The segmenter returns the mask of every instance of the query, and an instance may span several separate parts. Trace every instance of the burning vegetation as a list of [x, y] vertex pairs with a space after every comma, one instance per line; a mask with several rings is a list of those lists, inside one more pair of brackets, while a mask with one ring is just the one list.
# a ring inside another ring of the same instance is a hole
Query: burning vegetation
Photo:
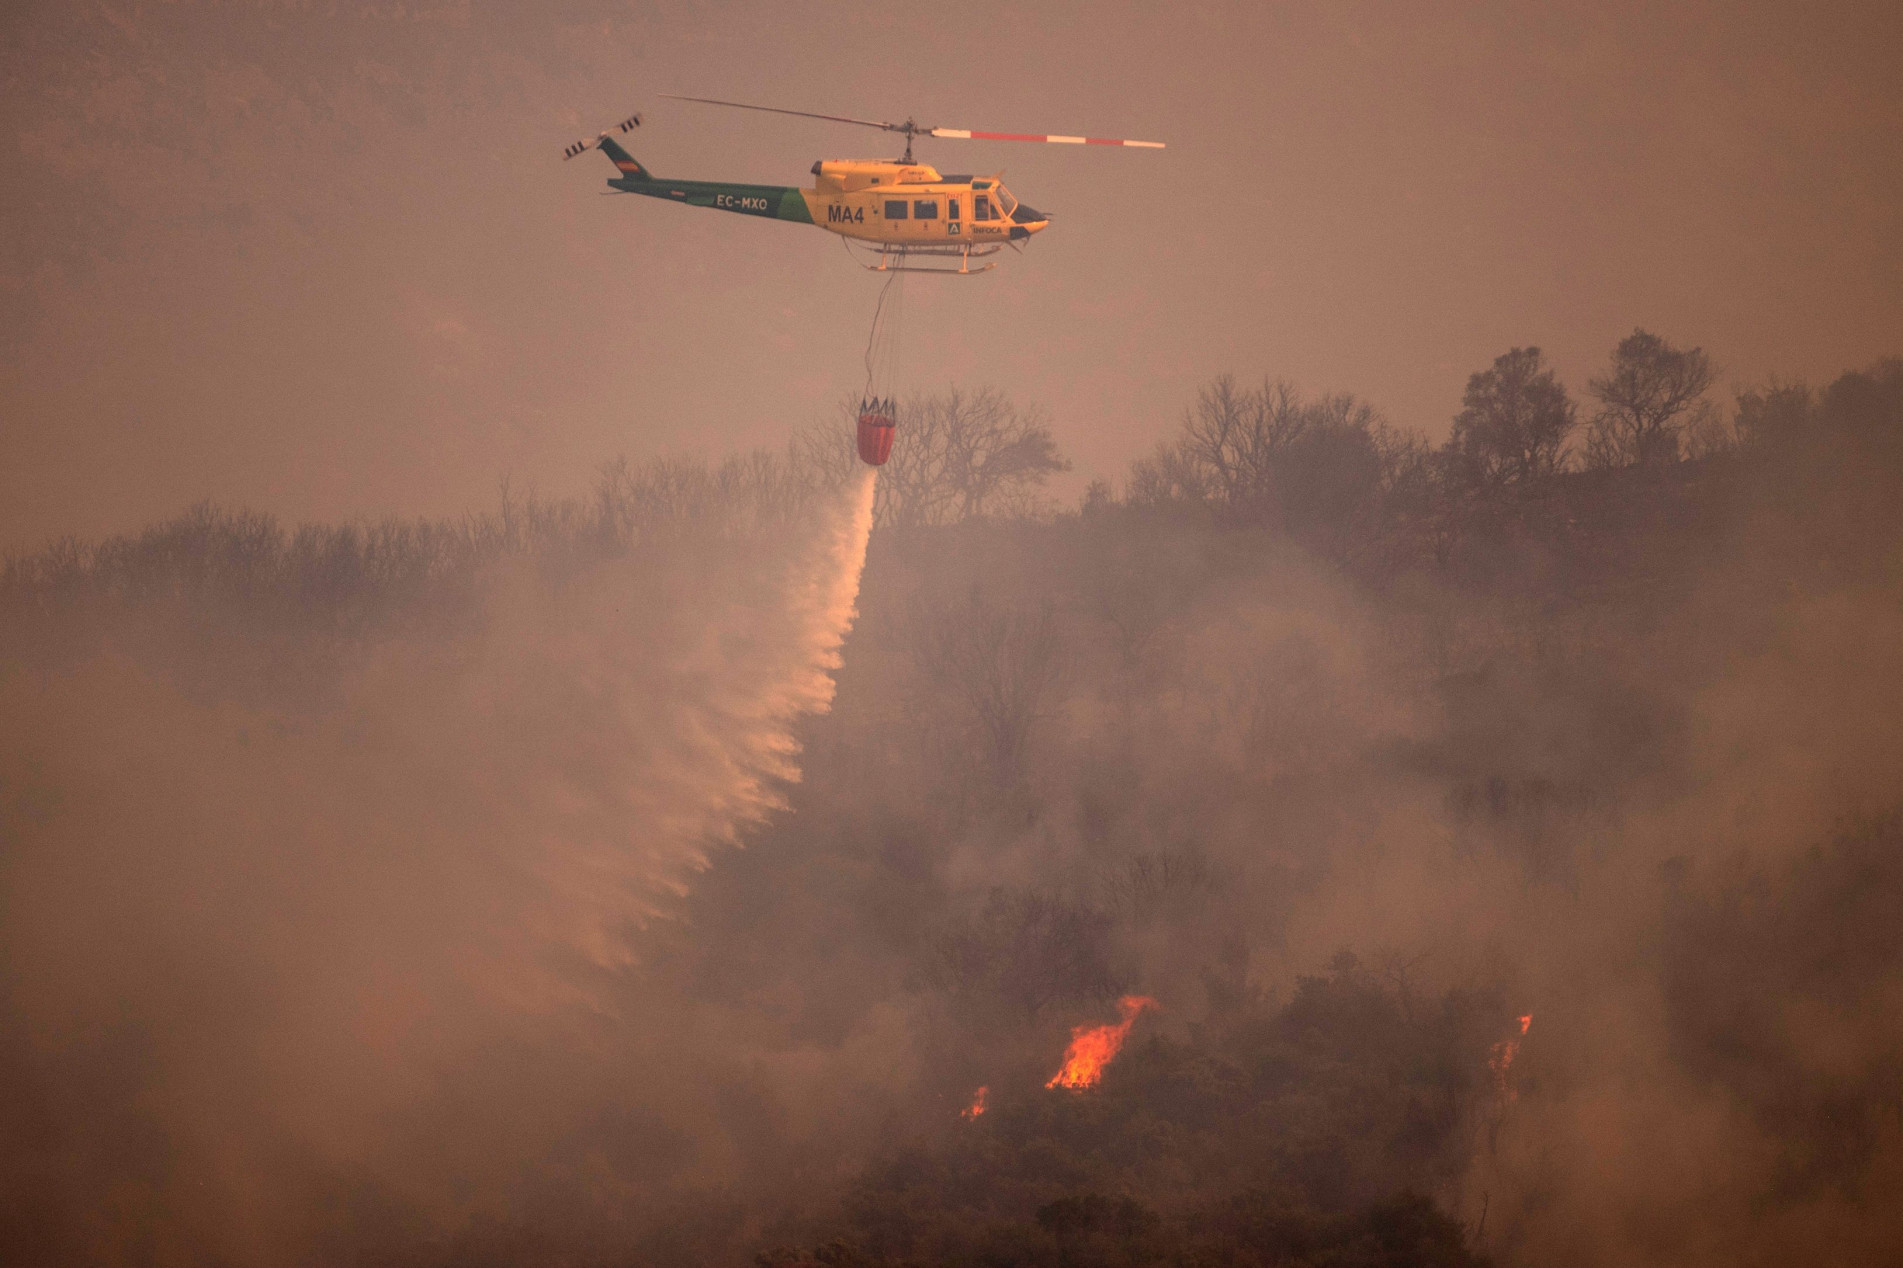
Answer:
[[1499, 1097], [1504, 1101], [1513, 1100], [1516, 1094], [1508, 1080], [1512, 1064], [1520, 1048], [1522, 1038], [1528, 1033], [1532, 1017], [1528, 1014], [1519, 1016], [1517, 1034], [1495, 1044], [1488, 1059], [1488, 1065], [1494, 1076]]
[[914, 401], [874, 493], [857, 479], [852, 430], [817, 429], [781, 456], [609, 468], [589, 500], [512, 502], [459, 522], [282, 528], [267, 517], [203, 507], [135, 536], [9, 559], [0, 587], [0, 958], [7, 966], [0, 1045], [0, 1257], [12, 1262], [1234, 1265], [1810, 1261], [1885, 1263], [1896, 1245], [1903, 877], [1903, 363], [1715, 404], [1698, 354], [1634, 335], [1577, 403], [1534, 349], [1514, 349], [1473, 376], [1449, 442], [1433, 447], [1353, 398], [1213, 381], [1166, 444], [1071, 511], [1040, 499], [1061, 458], [1041, 417], [989, 392]]
[[1156, 1008], [1156, 1001], [1146, 997], [1125, 995], [1118, 1003], [1121, 1021], [1096, 1026], [1080, 1025], [1073, 1029], [1062, 1067], [1044, 1086], [1048, 1088], [1087, 1089], [1100, 1082], [1106, 1066], [1117, 1057], [1138, 1015], [1146, 1008]]
[[980, 1086], [976, 1090], [970, 1103], [961, 1113], [961, 1117], [970, 1120], [974, 1120], [985, 1114], [988, 1091], [988, 1086]]

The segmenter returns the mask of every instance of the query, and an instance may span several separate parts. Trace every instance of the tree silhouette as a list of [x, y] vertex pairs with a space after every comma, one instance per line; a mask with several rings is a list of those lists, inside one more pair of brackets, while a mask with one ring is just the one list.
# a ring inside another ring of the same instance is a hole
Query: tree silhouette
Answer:
[[1588, 466], [1604, 468], [1678, 460], [1681, 436], [1716, 377], [1708, 357], [1699, 347], [1681, 351], [1657, 336], [1638, 328], [1616, 346], [1610, 371], [1589, 381], [1590, 391], [1603, 405], [1592, 421], [1586, 453]]
[[1370, 405], [1344, 392], [1307, 399], [1286, 381], [1273, 380], [1247, 390], [1226, 373], [1205, 386], [1185, 415], [1179, 435], [1133, 465], [1126, 497], [1137, 507], [1189, 502], [1207, 506], [1221, 523], [1277, 529], [1334, 558], [1365, 555], [1381, 534], [1390, 497], [1423, 462], [1424, 452], [1415, 438], [1390, 426]]
[[1000, 786], [1010, 786], [1020, 778], [1022, 761], [1031, 736], [1059, 681], [1062, 668], [1062, 644], [1050, 603], [1001, 605], [990, 602], [975, 586], [963, 603], [921, 606], [913, 615], [909, 652], [924, 678], [960, 702], [971, 730], [964, 749], [983, 755], [991, 777]]
[[[1040, 494], [1049, 477], [1070, 470], [1071, 463], [1058, 452], [1047, 417], [1037, 408], [1021, 409], [996, 389], [986, 388], [968, 393], [954, 387], [944, 392], [909, 396], [897, 410], [897, 433], [889, 462], [881, 468], [875, 515], [880, 527], [910, 528], [937, 527], [976, 517], [1029, 515], [1044, 509]], [[849, 405], [842, 412], [843, 426], [826, 426], [804, 431], [794, 444], [798, 462], [821, 482], [842, 480], [861, 469], [852, 437], [856, 409]]]
[[1467, 486], [1487, 490], [1524, 483], [1559, 471], [1565, 463], [1567, 441], [1576, 424], [1576, 407], [1537, 347], [1515, 348], [1495, 359], [1491, 369], [1471, 374], [1446, 452], [1455, 478]]

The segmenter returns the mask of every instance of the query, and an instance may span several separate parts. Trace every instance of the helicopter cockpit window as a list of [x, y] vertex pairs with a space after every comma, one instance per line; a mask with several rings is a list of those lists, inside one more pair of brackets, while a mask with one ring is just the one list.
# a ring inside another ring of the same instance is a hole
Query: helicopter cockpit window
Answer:
[[902, 220], [907, 219], [908, 213], [907, 203], [903, 200], [887, 200], [884, 206], [884, 215], [886, 220]]
[[999, 207], [1003, 216], [1008, 218], [1015, 210], [1018, 205], [1017, 200], [1000, 184], [995, 192]]
[[935, 200], [915, 200], [913, 207], [913, 217], [922, 220], [937, 219], [938, 205]]
[[973, 219], [979, 221], [987, 221], [993, 218], [988, 196], [984, 194], [974, 194], [973, 201]]

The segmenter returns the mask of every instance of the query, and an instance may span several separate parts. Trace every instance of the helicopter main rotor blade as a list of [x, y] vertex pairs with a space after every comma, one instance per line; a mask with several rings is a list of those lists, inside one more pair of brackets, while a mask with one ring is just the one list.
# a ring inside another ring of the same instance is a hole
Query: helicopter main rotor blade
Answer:
[[718, 100], [670, 94], [658, 94], [669, 99], [845, 123], [905, 134], [947, 139], [964, 139], [1153, 148], [1165, 148], [1165, 143], [1139, 140], [1101, 138], [1052, 134], [1025, 134], [957, 129], [920, 127], [910, 120], [903, 124]]
[[[779, 108], [670, 94], [657, 94], [665, 98], [684, 101], [824, 120], [870, 127], [893, 132], [907, 132], [907, 125]], [[911, 129], [921, 133], [929, 131], [925, 129]]]
[[1165, 148], [1165, 143], [1141, 140], [1100, 138], [1051, 134], [1023, 134], [939, 128], [933, 128], [923, 133], [935, 138], [1025, 142], [1153, 148]]

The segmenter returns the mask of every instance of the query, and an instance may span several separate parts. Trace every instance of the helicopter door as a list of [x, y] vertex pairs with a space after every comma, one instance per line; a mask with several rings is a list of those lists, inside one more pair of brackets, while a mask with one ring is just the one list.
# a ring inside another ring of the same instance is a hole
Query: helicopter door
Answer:
[[886, 197], [883, 201], [883, 211], [884, 229], [888, 236], [882, 240], [888, 241], [907, 238], [912, 235], [909, 213], [909, 199]]
[[937, 196], [912, 199], [912, 214], [913, 236], [922, 239], [935, 239], [943, 237], [943, 199]]

